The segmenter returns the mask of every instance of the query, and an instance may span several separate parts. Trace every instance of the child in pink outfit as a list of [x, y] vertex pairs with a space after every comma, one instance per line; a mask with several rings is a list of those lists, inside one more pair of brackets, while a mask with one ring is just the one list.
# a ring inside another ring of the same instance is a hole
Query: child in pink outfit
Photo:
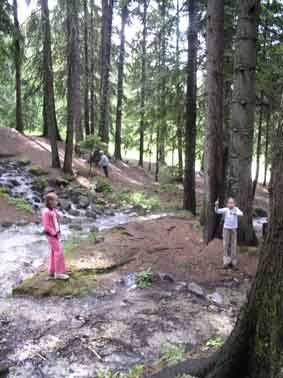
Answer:
[[56, 208], [58, 199], [56, 193], [48, 193], [46, 197], [46, 207], [42, 213], [42, 219], [43, 227], [49, 243], [50, 247], [49, 274], [56, 279], [66, 280], [70, 277], [66, 273], [66, 268], [64, 258], [62, 245], [60, 239], [60, 229], [59, 216], [58, 212]]

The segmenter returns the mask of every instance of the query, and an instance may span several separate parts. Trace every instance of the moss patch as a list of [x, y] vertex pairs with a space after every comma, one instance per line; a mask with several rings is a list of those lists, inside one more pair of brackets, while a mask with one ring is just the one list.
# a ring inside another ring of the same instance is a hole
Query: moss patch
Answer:
[[48, 186], [48, 182], [47, 178], [39, 177], [34, 180], [33, 181], [33, 187], [36, 188], [37, 188], [42, 191]]
[[29, 173], [34, 175], [37, 176], [45, 175], [49, 172], [46, 172], [44, 169], [37, 165], [32, 165], [34, 166], [31, 166], [28, 170]]
[[25, 200], [21, 198], [11, 197], [7, 190], [4, 188], [0, 188], [0, 196], [6, 199], [10, 205], [14, 205], [17, 209], [22, 211], [28, 214], [33, 214], [33, 210], [30, 204]]
[[123, 266], [132, 260], [128, 257], [122, 256], [121, 258], [115, 259], [107, 256], [107, 251], [100, 251], [95, 248], [96, 236], [92, 233], [88, 239], [84, 240], [77, 238], [71, 239], [64, 243], [64, 252], [67, 266], [69, 269], [70, 280], [66, 281], [55, 280], [49, 277], [46, 271], [41, 271], [33, 277], [25, 280], [13, 290], [13, 295], [41, 297], [50, 296], [82, 296], [91, 293], [97, 288], [98, 282], [104, 275], [112, 272]]
[[70, 279], [67, 281], [62, 281], [58, 280], [50, 279], [47, 273], [40, 272], [40, 273], [31, 278], [26, 280], [21, 284], [13, 290], [13, 295], [17, 295], [22, 296], [31, 295], [35, 297], [54, 296], [73, 296], [84, 295], [95, 290], [96, 286], [96, 273], [94, 269], [86, 269], [81, 271], [71, 270], [70, 275]]

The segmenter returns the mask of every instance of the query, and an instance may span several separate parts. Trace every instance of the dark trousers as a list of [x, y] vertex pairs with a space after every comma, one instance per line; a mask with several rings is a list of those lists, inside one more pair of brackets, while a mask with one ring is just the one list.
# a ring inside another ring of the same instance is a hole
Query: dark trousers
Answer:
[[102, 167], [105, 175], [107, 178], [109, 175], [108, 170], [108, 166], [104, 166]]

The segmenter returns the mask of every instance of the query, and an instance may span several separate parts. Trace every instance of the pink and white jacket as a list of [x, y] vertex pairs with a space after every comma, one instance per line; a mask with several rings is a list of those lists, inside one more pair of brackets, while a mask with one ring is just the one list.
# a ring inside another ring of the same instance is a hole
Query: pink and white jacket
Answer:
[[57, 237], [60, 232], [60, 224], [59, 222], [60, 218], [57, 209], [53, 209], [45, 208], [42, 212], [42, 222], [44, 230], [47, 236]]

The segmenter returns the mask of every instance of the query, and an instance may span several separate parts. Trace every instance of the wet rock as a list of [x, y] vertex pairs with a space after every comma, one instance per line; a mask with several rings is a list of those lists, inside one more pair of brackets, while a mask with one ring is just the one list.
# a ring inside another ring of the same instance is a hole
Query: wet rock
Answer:
[[178, 292], [182, 293], [187, 291], [188, 289], [187, 283], [185, 282], [178, 282], [178, 284], [176, 286], [175, 290]]
[[20, 182], [16, 179], [11, 179], [10, 182], [13, 186], [13, 187], [21, 185], [20, 184]]
[[79, 216], [80, 215], [80, 211], [76, 209], [70, 209], [69, 212], [70, 215], [75, 216]]
[[203, 297], [204, 297], [204, 293], [205, 295], [203, 288], [197, 284], [193, 282], [188, 285], [188, 290], [192, 293], [198, 296]]
[[165, 281], [170, 283], [174, 283], [175, 281], [174, 277], [172, 277], [174, 276], [168, 273], [159, 273], [159, 276], [162, 281]]
[[61, 223], [64, 224], [69, 224], [71, 222], [70, 218], [69, 218], [65, 216], [64, 216], [62, 217], [61, 218]]
[[115, 214], [115, 212], [114, 211], [110, 209], [106, 209], [104, 213], [106, 214], [104, 215], [110, 216], [114, 216]]
[[15, 225], [18, 226], [24, 226], [28, 224], [29, 222], [28, 221], [23, 219], [18, 219], [20, 220], [16, 220]]
[[71, 209], [71, 205], [70, 201], [69, 201], [65, 199], [60, 198], [59, 204], [61, 209], [66, 210], [64, 211], [69, 211]]
[[217, 292], [215, 292], [215, 293], [207, 295], [207, 299], [213, 303], [219, 306], [223, 305], [223, 299], [222, 295]]
[[79, 231], [83, 230], [82, 229], [82, 225], [78, 223], [72, 223], [74, 224], [70, 224], [69, 228], [70, 226], [70, 230], [71, 229]]
[[1, 226], [4, 228], [10, 228], [13, 224], [14, 223], [7, 221], [5, 221], [1, 223]]
[[78, 207], [85, 209], [89, 206], [90, 202], [88, 197], [84, 196], [79, 196], [78, 201]]
[[98, 233], [99, 231], [98, 227], [94, 226], [92, 226], [90, 230], [90, 232], [94, 233]]
[[32, 162], [28, 159], [20, 159], [22, 160], [17, 160], [16, 162], [18, 166], [22, 166], [24, 167], [30, 164]]
[[86, 216], [86, 217], [94, 219], [96, 219], [97, 216], [95, 212], [90, 210], [87, 210], [85, 214]]

